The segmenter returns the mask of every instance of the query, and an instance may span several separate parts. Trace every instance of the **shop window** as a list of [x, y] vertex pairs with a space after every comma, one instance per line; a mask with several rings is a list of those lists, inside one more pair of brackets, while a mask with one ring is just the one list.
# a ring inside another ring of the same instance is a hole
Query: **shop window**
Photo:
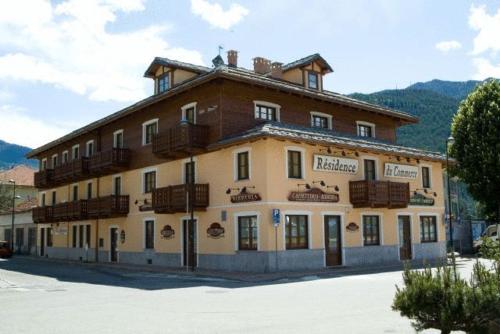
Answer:
[[372, 215], [370, 216], [363, 216], [363, 237], [365, 246], [380, 245], [380, 220], [379, 216]]
[[437, 240], [437, 230], [436, 217], [434, 216], [421, 216], [420, 219], [420, 228], [421, 242], [436, 242]]
[[238, 244], [239, 246], [239, 250], [257, 250], [258, 235], [257, 224], [257, 216], [242, 216], [238, 218], [238, 234], [239, 240]]
[[308, 215], [285, 215], [285, 229], [286, 249], [308, 249]]

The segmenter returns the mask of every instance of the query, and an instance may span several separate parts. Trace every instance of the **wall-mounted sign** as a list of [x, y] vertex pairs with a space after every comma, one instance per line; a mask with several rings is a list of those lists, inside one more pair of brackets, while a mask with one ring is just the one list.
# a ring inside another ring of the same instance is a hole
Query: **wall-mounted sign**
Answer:
[[427, 197], [422, 194], [418, 193], [415, 194], [413, 194], [410, 198], [409, 205], [426, 206], [433, 206], [435, 202], [433, 197]]
[[418, 167], [416, 166], [389, 163], [385, 163], [384, 168], [384, 176], [386, 177], [393, 178], [416, 179], [418, 174]]
[[231, 202], [234, 203], [250, 202], [255, 201], [260, 201], [261, 199], [260, 194], [256, 193], [250, 193], [246, 190], [242, 190], [239, 194], [233, 195], [231, 197]]
[[125, 243], [126, 238], [126, 234], [124, 230], [123, 229], [120, 233], [120, 240], [122, 244]]
[[139, 211], [143, 212], [146, 211], [152, 211], [153, 209], [152, 204], [144, 204], [139, 206]]
[[339, 195], [336, 193], [327, 193], [318, 188], [312, 188], [303, 192], [291, 192], [288, 197], [288, 201], [311, 202], [339, 202]]
[[359, 229], [359, 225], [358, 225], [354, 222], [350, 222], [346, 227], [347, 230], [353, 232], [357, 231]]
[[209, 237], [214, 238], [220, 238], [224, 236], [225, 229], [219, 223], [215, 222], [213, 222], [209, 227], [207, 230], [207, 233]]
[[169, 239], [173, 238], [175, 234], [175, 230], [169, 225], [165, 225], [161, 231], [160, 232], [162, 238], [165, 239]]
[[332, 172], [336, 173], [353, 174], [357, 174], [358, 170], [358, 160], [331, 156], [323, 155], [316, 155], [315, 153], [313, 161], [313, 170], [318, 171]]
[[275, 227], [279, 226], [280, 222], [280, 210], [278, 209], [273, 209], [272, 212], [272, 217], [273, 223]]

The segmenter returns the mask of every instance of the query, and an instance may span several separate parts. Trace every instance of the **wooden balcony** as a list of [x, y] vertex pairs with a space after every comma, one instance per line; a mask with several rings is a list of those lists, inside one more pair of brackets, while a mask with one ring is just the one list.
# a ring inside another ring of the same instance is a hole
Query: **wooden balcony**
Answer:
[[98, 152], [89, 157], [89, 171], [92, 175], [97, 176], [118, 172], [124, 170], [129, 166], [130, 158], [130, 150], [125, 148], [113, 148], [113, 149], [105, 151]]
[[41, 207], [37, 207], [33, 208], [32, 213], [33, 222], [36, 224], [50, 223], [53, 222], [53, 207], [49, 206], [45, 206]]
[[87, 157], [83, 157], [78, 159], [65, 163], [59, 166], [54, 169], [53, 181], [57, 184], [61, 184], [67, 182], [72, 182], [80, 180], [86, 177], [88, 173], [88, 164], [89, 162]]
[[153, 153], [163, 158], [174, 159], [186, 157], [191, 154], [198, 154], [204, 152], [209, 142], [209, 127], [205, 126], [187, 123], [183, 123], [176, 127], [171, 128], [154, 136], [152, 141]]
[[39, 189], [48, 188], [52, 186], [53, 179], [52, 181], [53, 175], [53, 169], [45, 169], [45, 170], [37, 172], [34, 175], [34, 183], [36, 188], [41, 188]]
[[350, 201], [354, 208], [362, 208], [366, 207], [377, 208], [405, 208], [408, 206], [410, 195], [409, 183], [404, 183], [388, 181], [349, 181], [349, 193]]
[[[188, 212], [188, 202], [190, 185], [183, 184], [181, 185], [170, 186], [156, 189], [153, 190], [152, 198], [153, 208], [156, 213], [173, 213]], [[193, 184], [194, 210], [197, 211], [205, 211], [209, 204], [209, 184]]]
[[87, 201], [85, 200], [76, 201], [56, 204], [53, 208], [53, 221], [58, 222], [62, 221], [66, 221], [85, 220], [87, 217]]
[[110, 195], [110, 196], [95, 198], [87, 200], [87, 218], [108, 218], [119, 217], [128, 215], [129, 211], [129, 195]]

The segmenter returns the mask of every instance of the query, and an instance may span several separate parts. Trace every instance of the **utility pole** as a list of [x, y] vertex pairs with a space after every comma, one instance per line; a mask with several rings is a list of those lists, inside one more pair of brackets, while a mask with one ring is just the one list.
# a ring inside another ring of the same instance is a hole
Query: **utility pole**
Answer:
[[11, 225], [10, 244], [12, 249], [12, 253], [14, 253], [14, 233], [15, 213], [15, 209], [16, 189], [16, 184], [15, 180], [12, 179], [8, 181], [9, 183], [13, 184], [13, 188], [12, 205], [12, 214]]

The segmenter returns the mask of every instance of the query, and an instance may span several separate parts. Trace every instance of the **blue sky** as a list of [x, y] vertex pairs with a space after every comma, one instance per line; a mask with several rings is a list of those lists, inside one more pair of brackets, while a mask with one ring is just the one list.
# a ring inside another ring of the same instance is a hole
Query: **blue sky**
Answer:
[[219, 47], [239, 50], [239, 64], [251, 69], [253, 57], [260, 56], [286, 63], [318, 51], [331, 64], [335, 71], [324, 80], [327, 89], [343, 93], [366, 92], [405, 87], [412, 83], [434, 79], [453, 80], [483, 79], [487, 77], [500, 77], [500, 1], [428, 0], [417, 1], [383, 0], [301, 1], [295, 0], [87, 0], [2, 0], [0, 4], [0, 139], [32, 147], [39, 146], [68, 132], [120, 109], [152, 93], [152, 81], [141, 77], [154, 56], [162, 56], [209, 66]]

